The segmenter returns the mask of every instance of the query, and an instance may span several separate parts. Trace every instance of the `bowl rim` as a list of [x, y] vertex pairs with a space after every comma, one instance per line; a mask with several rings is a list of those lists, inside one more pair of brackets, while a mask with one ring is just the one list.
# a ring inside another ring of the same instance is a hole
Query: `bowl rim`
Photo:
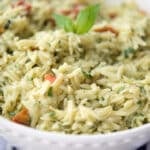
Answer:
[[2, 125], [2, 127], [6, 126], [6, 131], [8, 128], [8, 132], [13, 132], [15, 129], [15, 131], [18, 135], [21, 134], [22, 136], [24, 132], [24, 135], [34, 135], [34, 136], [43, 138], [50, 137], [54, 138], [55, 142], [57, 140], [62, 140], [65, 136], [65, 140], [79, 140], [79, 139], [83, 141], [88, 140], [90, 141], [93, 140], [100, 138], [106, 139], [106, 138], [118, 137], [122, 137], [131, 134], [138, 133], [136, 132], [142, 133], [144, 129], [144, 131], [148, 133], [150, 136], [150, 123], [145, 124], [139, 127], [137, 127], [121, 131], [114, 132], [103, 134], [99, 133], [101, 134], [67, 134], [59, 132], [49, 131], [43, 131], [33, 128], [18, 124], [8, 120], [5, 118], [1, 116], [0, 117], [0, 122]]

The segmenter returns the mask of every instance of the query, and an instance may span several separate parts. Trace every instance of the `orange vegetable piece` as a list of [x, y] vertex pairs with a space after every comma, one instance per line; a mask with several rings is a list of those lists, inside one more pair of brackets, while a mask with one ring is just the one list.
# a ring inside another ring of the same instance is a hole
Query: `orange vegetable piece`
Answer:
[[147, 16], [147, 12], [143, 10], [139, 10], [140, 13], [145, 16], [146, 14]]
[[25, 108], [24, 108], [12, 118], [12, 122], [13, 121], [17, 123], [25, 125], [29, 125], [30, 119], [30, 117], [27, 109]]

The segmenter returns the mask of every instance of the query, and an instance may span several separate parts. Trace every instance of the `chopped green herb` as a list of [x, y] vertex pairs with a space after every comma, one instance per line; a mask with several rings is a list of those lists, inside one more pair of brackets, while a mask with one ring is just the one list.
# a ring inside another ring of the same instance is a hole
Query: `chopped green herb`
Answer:
[[141, 105], [141, 107], [145, 107], [143, 106], [147, 103], [148, 99], [146, 98], [143, 99], [141, 96], [141, 100], [140, 98], [137, 102], [137, 104]]
[[0, 96], [3, 96], [3, 92], [1, 88], [0, 91]]
[[92, 77], [92, 75], [88, 72], [82, 71], [84, 76], [89, 79], [93, 78]]
[[3, 101], [3, 92], [0, 88], [0, 101]]
[[105, 97], [101, 96], [103, 97], [100, 97], [98, 102], [102, 107], [103, 105], [103, 107], [108, 105], [108, 101]]
[[1, 116], [3, 109], [2, 111], [2, 107], [0, 107], [0, 114]]
[[103, 39], [100, 38], [96, 39], [96, 41], [97, 43], [101, 43], [103, 41], [101, 40]]
[[29, 58], [24, 62], [27, 63], [31, 61], [31, 60]]
[[137, 116], [141, 116], [144, 117], [145, 115], [141, 113], [140, 113], [138, 114], [137, 115]]
[[149, 123], [148, 118], [145, 118], [145, 116], [143, 122], [144, 124]]
[[27, 81], [33, 81], [33, 77], [27, 77]]
[[83, 34], [88, 32], [91, 28], [95, 22], [96, 19], [99, 11], [99, 5], [97, 4], [93, 5], [87, 7], [83, 10], [80, 11], [75, 22], [69, 18], [65, 16], [56, 14], [54, 14], [54, 18], [58, 27], [62, 28], [67, 32], [73, 32], [79, 34]]
[[38, 64], [35, 64], [31, 67], [33, 68], [38, 67]]
[[28, 79], [30, 80], [28, 81], [33, 81], [33, 77], [32, 77]]
[[[55, 51], [54, 54], [54, 56], [57, 56], [58, 54], [59, 53]], [[53, 72], [52, 74], [54, 74]]]
[[49, 42], [47, 42], [48, 46], [51, 47], [51, 43]]
[[15, 69], [16, 68], [19, 68], [20, 67], [19, 64], [14, 64]]
[[53, 96], [53, 90], [51, 86], [48, 91], [48, 96], [51, 97]]
[[136, 102], [138, 103], [136, 104], [141, 105], [142, 103], [142, 101], [140, 100]]
[[117, 111], [118, 109], [118, 107], [115, 103], [113, 106], [113, 110]]
[[140, 92], [144, 94], [146, 93], [146, 92], [143, 86], [138, 87], [140, 88]]
[[15, 116], [17, 114], [14, 112], [9, 112], [10, 117], [11, 116]]
[[100, 101], [104, 101], [106, 99], [102, 96], [100, 99]]
[[80, 42], [78, 45], [79, 48], [83, 48], [83, 46]]
[[3, 96], [0, 96], [0, 102], [3, 101]]
[[54, 111], [52, 111], [49, 113], [50, 117], [55, 117], [55, 115], [56, 115]]
[[6, 24], [4, 25], [4, 29], [7, 29], [5, 30], [9, 29], [10, 26], [12, 22], [11, 20], [7, 20]]
[[11, 55], [13, 54], [13, 51], [11, 49], [7, 49], [6, 52]]
[[132, 48], [130, 47], [126, 49], [123, 51], [123, 55], [126, 59], [127, 58], [135, 52], [136, 51]]
[[123, 86], [121, 87], [117, 90], [117, 94], [118, 94], [126, 88]]

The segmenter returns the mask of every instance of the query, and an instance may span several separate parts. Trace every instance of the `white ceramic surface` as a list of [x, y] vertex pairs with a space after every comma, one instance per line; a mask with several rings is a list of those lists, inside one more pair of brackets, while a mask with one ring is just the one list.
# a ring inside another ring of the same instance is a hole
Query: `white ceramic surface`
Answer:
[[10, 144], [17, 146], [21, 150], [35, 150], [33, 149], [40, 150], [101, 150], [133, 150], [142, 145], [150, 141], [150, 124], [145, 125], [141, 127], [133, 129], [105, 135], [68, 135], [52, 132], [51, 133], [47, 132], [38, 131], [9, 121], [4, 119], [5, 118], [0, 117], [0, 134], [6, 139], [10, 142]]
[[[9, 141], [10, 144], [17, 146], [21, 150], [35, 150], [33, 149], [40, 150], [101, 150], [131, 150], [136, 148], [150, 141], [150, 124], [145, 125], [141, 127], [125, 131], [103, 135], [99, 134], [100, 135], [68, 135], [52, 132], [44, 132], [33, 129], [13, 123], [1, 117], [0, 118], [0, 136], [2, 136]], [[141, 9], [145, 10], [150, 12], [150, 0], [137, 0], [137, 3], [140, 4]], [[121, 2], [123, 0], [105, 0], [108, 2], [112, 4], [116, 3], [116, 4]]]

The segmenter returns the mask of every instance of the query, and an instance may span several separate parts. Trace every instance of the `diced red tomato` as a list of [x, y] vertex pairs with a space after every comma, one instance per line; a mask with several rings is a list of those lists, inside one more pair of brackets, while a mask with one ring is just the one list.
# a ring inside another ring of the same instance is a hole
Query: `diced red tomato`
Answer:
[[140, 13], [144, 16], [148, 15], [147, 14], [147, 12], [143, 10], [139, 10]]
[[96, 32], [110, 32], [116, 35], [117, 37], [119, 34], [119, 32], [117, 30], [110, 26], [105, 26], [101, 28], [97, 28], [93, 30]]
[[69, 9], [67, 9], [61, 10], [61, 12], [62, 14], [67, 16], [70, 15], [71, 15], [75, 18], [77, 16], [81, 9], [82, 10], [83, 9], [83, 5], [81, 4], [74, 4], [73, 8]]
[[19, 0], [16, 4], [16, 5], [20, 6], [18, 5], [23, 5], [25, 2], [25, 0]]
[[12, 4], [13, 9], [14, 8], [18, 6], [23, 6], [24, 10], [28, 13], [30, 13], [30, 12], [32, 8], [31, 4], [26, 2], [25, 0], [18, 0], [18, 2], [14, 4]]
[[110, 14], [109, 12], [109, 16], [112, 20], [113, 19], [117, 17], [117, 13], [115, 12], [111, 12]]
[[50, 81], [52, 84], [56, 79], [56, 77], [55, 76], [50, 74], [46, 74], [44, 77], [44, 79]]
[[61, 13], [66, 16], [70, 15], [72, 12], [72, 11], [73, 10], [69, 9], [64, 10], [66, 9], [62, 10], [61, 9]]

